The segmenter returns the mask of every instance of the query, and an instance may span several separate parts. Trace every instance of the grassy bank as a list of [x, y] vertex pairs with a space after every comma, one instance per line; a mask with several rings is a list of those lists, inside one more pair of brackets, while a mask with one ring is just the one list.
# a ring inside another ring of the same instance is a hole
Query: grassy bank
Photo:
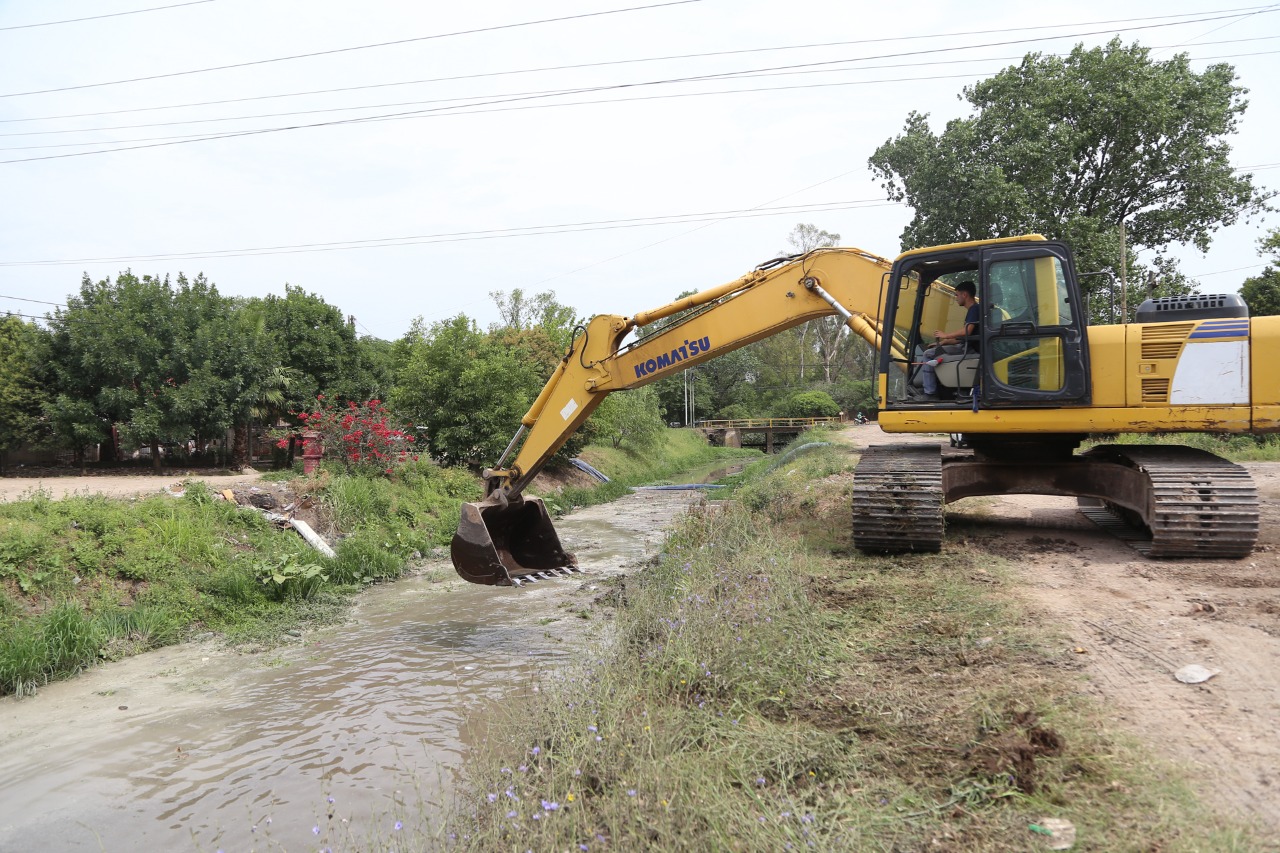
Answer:
[[1196, 803], [1177, 775], [1110, 730], [1105, 712], [1081, 694], [1072, 656], [1012, 601], [1010, 571], [992, 556], [951, 544], [942, 555], [867, 558], [850, 550], [848, 506], [853, 458], [846, 450], [826, 447], [774, 467], [763, 461], [744, 477], [732, 506], [688, 519], [670, 537], [661, 560], [618, 583], [600, 606], [609, 610], [607, 640], [586, 651], [579, 663], [520, 702], [507, 701], [492, 712], [487, 739], [469, 757], [466, 786], [447, 833], [463, 850], [910, 850], [981, 851], [1044, 850], [1054, 819], [1070, 821], [1079, 835], [1075, 849], [1118, 851], [1223, 851], [1259, 849], [1245, 832], [1214, 817]]
[[709, 445], [704, 437], [692, 430], [680, 429], [663, 432], [661, 446], [642, 450], [593, 445], [583, 449], [579, 457], [610, 478], [609, 483], [596, 483], [586, 486], [567, 486], [545, 497], [549, 511], [561, 515], [576, 506], [592, 506], [613, 500], [628, 492], [632, 486], [669, 483], [672, 478], [717, 462], [728, 462], [761, 459], [759, 451], [749, 449], [716, 447]]
[[[183, 496], [124, 500], [79, 496], [56, 501], [37, 491], [30, 499], [0, 504], [0, 695], [25, 693], [103, 661], [114, 660], [210, 631], [237, 643], [273, 645], [301, 626], [341, 618], [351, 595], [367, 584], [402, 576], [416, 560], [448, 544], [457, 523], [460, 502], [479, 498], [481, 485], [465, 470], [439, 468], [423, 460], [399, 468], [393, 478], [350, 476], [333, 469], [289, 483], [294, 494], [314, 500], [321, 519], [315, 525], [337, 542], [335, 559], [318, 555], [293, 532], [278, 530], [258, 513], [222, 500], [198, 482], [189, 483]], [[620, 483], [654, 481], [723, 453], [688, 432], [670, 431], [668, 447], [645, 458], [610, 448], [592, 454], [599, 467], [620, 472]], [[602, 502], [616, 495], [605, 489], [552, 498], [566, 505]]]
[[400, 576], [413, 552], [447, 540], [444, 526], [456, 524], [458, 502], [478, 491], [473, 478], [422, 463], [405, 469], [395, 481], [323, 475], [296, 483], [295, 489], [319, 502], [338, 530], [351, 533], [336, 544], [336, 559], [322, 557], [294, 533], [278, 529], [257, 512], [221, 499], [199, 482], [188, 483], [181, 498], [158, 496], [129, 500], [77, 496], [55, 501], [40, 492], [28, 500], [0, 504], [0, 694], [21, 694], [94, 665], [212, 631], [236, 643], [273, 644], [301, 625], [340, 618], [349, 595], [368, 583]]

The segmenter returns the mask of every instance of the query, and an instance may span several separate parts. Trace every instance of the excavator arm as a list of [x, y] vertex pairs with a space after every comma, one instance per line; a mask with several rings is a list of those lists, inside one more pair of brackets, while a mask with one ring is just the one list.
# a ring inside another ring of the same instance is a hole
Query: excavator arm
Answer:
[[[891, 261], [856, 248], [819, 249], [766, 264], [738, 279], [634, 316], [598, 315], [575, 338], [497, 465], [485, 471], [486, 500], [464, 505], [460, 524], [451, 549], [454, 566], [462, 577], [476, 583], [511, 585], [530, 579], [575, 570], [574, 558], [562, 549], [541, 500], [523, 496], [524, 489], [609, 393], [640, 387], [815, 318], [839, 314], [851, 330], [879, 350], [884, 292]], [[633, 332], [657, 327], [629, 344], [624, 343]], [[514, 451], [514, 461], [503, 466]]]

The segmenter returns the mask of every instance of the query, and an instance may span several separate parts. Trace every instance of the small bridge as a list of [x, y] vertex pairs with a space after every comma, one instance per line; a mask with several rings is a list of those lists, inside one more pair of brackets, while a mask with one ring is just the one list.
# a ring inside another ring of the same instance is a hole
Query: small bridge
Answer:
[[697, 421], [696, 427], [705, 433], [713, 443], [731, 447], [743, 447], [742, 437], [746, 434], [764, 434], [765, 453], [774, 453], [774, 436], [793, 436], [813, 427], [826, 424], [838, 425], [844, 422], [841, 417], [817, 417], [813, 418], [753, 418]]

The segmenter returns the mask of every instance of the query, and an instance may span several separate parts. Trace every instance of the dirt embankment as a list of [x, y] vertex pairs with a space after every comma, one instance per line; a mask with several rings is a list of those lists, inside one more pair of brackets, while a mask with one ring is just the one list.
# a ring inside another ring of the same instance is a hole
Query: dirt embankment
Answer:
[[260, 481], [261, 473], [247, 468], [241, 473], [224, 473], [224, 469], [208, 472], [197, 469], [164, 469], [157, 472], [147, 471], [125, 474], [95, 474], [83, 476], [57, 470], [51, 470], [32, 475], [0, 477], [0, 502], [18, 500], [42, 490], [55, 500], [69, 496], [98, 494], [117, 498], [156, 494], [167, 488], [175, 492], [180, 490], [182, 482], [191, 479], [201, 480], [214, 490], [247, 488]]
[[[1145, 557], [1080, 516], [1073, 499], [1022, 495], [965, 499], [947, 507], [947, 539], [965, 538], [1015, 566], [1025, 582], [1021, 597], [1063, 638], [1064, 648], [1082, 666], [1085, 689], [1114, 710], [1116, 723], [1164, 756], [1190, 768], [1202, 798], [1276, 826], [1280, 821], [1280, 649], [1280, 463], [1248, 463], [1261, 499], [1262, 527], [1255, 554], [1244, 560], [1158, 560]], [[857, 445], [918, 440], [938, 441], [939, 437], [888, 436], [869, 425], [850, 430]], [[1180, 683], [1173, 673], [1190, 664], [1198, 664], [1217, 674], [1201, 684]]]

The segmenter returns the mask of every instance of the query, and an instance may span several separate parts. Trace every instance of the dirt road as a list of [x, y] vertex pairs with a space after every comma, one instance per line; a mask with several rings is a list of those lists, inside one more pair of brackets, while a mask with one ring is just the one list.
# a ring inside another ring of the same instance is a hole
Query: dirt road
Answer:
[[176, 488], [186, 479], [198, 479], [204, 481], [210, 488], [219, 490], [251, 485], [261, 477], [259, 472], [248, 470], [244, 473], [226, 474], [210, 474], [197, 470], [166, 469], [159, 473], [146, 472], [121, 475], [95, 475], [83, 476], [55, 474], [44, 476], [22, 476], [0, 477], [0, 502], [16, 500], [38, 491], [44, 491], [55, 499], [78, 494], [100, 494], [110, 497], [126, 497], [159, 493], [166, 487]]
[[[1280, 645], [1280, 463], [1248, 463], [1262, 501], [1262, 529], [1258, 548], [1250, 558], [1238, 561], [1148, 559], [1079, 515], [1074, 499], [1019, 495], [961, 500], [947, 507], [947, 541], [967, 540], [1009, 562], [1025, 581], [1020, 594], [1051, 630], [1061, 634], [1063, 652], [1083, 668], [1083, 688], [1114, 710], [1116, 723], [1166, 757], [1191, 768], [1198, 793], [1209, 803], [1280, 826]], [[887, 436], [873, 426], [852, 428], [853, 441], [861, 445], [939, 438]], [[1218, 674], [1201, 684], [1181, 684], [1173, 674], [1188, 664], [1199, 664]]]

